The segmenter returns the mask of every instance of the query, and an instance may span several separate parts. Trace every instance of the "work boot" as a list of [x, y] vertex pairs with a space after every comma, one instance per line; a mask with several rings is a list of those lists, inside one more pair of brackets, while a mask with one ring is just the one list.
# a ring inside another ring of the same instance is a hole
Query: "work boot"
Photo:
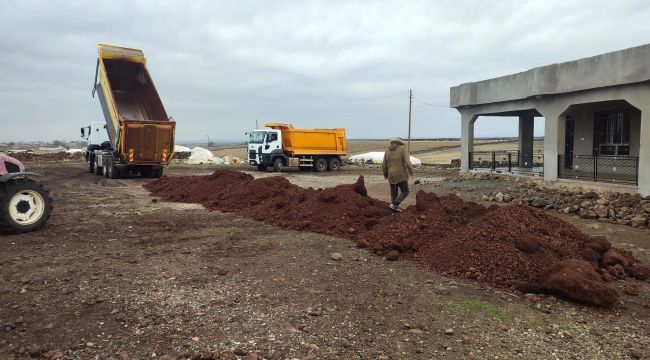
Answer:
[[401, 212], [402, 210], [402, 209], [398, 207], [400, 206], [395, 206], [394, 204], [390, 204], [389, 207], [393, 212]]

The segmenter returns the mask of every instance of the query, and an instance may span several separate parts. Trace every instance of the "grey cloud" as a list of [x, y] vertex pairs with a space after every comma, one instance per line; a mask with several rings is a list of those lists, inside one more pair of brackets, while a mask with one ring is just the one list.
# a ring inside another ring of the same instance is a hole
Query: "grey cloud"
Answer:
[[[650, 10], [645, 0], [609, 1], [399, 1], [127, 1], [6, 1], [0, 2], [0, 46], [4, 50], [0, 60], [0, 141], [62, 138], [75, 139], [79, 126], [102, 117], [97, 100], [90, 97], [98, 41], [142, 48], [149, 58], [149, 68], [168, 112], [178, 121], [177, 139], [193, 139], [244, 140], [242, 134], [258, 121], [289, 121], [299, 126], [346, 127], [351, 137], [363, 138], [401, 136], [406, 134], [407, 90], [412, 87], [418, 100], [447, 105], [449, 86], [646, 43]], [[417, 137], [459, 136], [459, 120], [455, 110], [414, 103], [414, 132]], [[480, 119], [477, 128], [477, 136], [514, 135], [516, 130], [511, 120]]]

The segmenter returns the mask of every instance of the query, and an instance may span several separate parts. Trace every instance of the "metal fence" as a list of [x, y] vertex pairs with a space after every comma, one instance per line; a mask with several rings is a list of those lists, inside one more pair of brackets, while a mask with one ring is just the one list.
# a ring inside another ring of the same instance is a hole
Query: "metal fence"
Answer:
[[638, 157], [575, 155], [569, 159], [563, 155], [559, 155], [558, 160], [558, 178], [586, 180], [597, 182], [609, 182], [631, 184], [638, 185]]
[[533, 153], [523, 154], [518, 151], [494, 151], [492, 152], [484, 151], [469, 152], [469, 168], [476, 170], [488, 170], [498, 172], [511, 172], [516, 173], [539, 174], [543, 172], [544, 162], [544, 156], [543, 151], [534, 151]]

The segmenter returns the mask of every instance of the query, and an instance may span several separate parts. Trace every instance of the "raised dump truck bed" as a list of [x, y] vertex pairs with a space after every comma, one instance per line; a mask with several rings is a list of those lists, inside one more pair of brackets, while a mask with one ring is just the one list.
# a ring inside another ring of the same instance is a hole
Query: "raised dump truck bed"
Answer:
[[175, 127], [175, 122], [170, 120], [167, 114], [146, 66], [146, 59], [142, 50], [109, 45], [99, 44], [95, 85], [93, 93], [97, 92], [104, 116], [110, 145], [110, 150], [105, 146], [100, 150], [95, 150], [93, 157], [95, 172], [111, 177], [119, 177], [124, 174], [138, 172], [144, 176], [155, 177], [162, 175], [162, 165], [167, 165], [173, 156]]

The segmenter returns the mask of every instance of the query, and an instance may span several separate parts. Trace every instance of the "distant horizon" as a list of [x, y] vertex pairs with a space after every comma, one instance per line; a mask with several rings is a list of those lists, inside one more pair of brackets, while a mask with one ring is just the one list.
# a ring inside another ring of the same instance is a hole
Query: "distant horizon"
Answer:
[[[9, 143], [20, 144], [42, 143], [47, 144], [51, 144], [56, 141], [73, 142], [85, 140], [26, 140], [28, 141], [23, 140], [19, 141], [12, 141], [0, 142], [0, 144], [8, 145]], [[411, 141], [460, 141], [460, 137], [420, 137], [418, 138], [412, 138]], [[516, 140], [518, 136], [482, 136], [473, 138], [476, 140]], [[248, 141], [234, 140], [224, 140], [210, 141], [215, 145], [229, 145], [244, 144]], [[177, 140], [174, 144], [181, 145], [186, 145], [207, 144], [207, 140]], [[348, 138], [348, 141], [386, 141], [390, 138]], [[544, 138], [544, 136], [535, 136], [534, 138], [539, 140]], [[406, 140], [406, 137], [401, 139]]]

